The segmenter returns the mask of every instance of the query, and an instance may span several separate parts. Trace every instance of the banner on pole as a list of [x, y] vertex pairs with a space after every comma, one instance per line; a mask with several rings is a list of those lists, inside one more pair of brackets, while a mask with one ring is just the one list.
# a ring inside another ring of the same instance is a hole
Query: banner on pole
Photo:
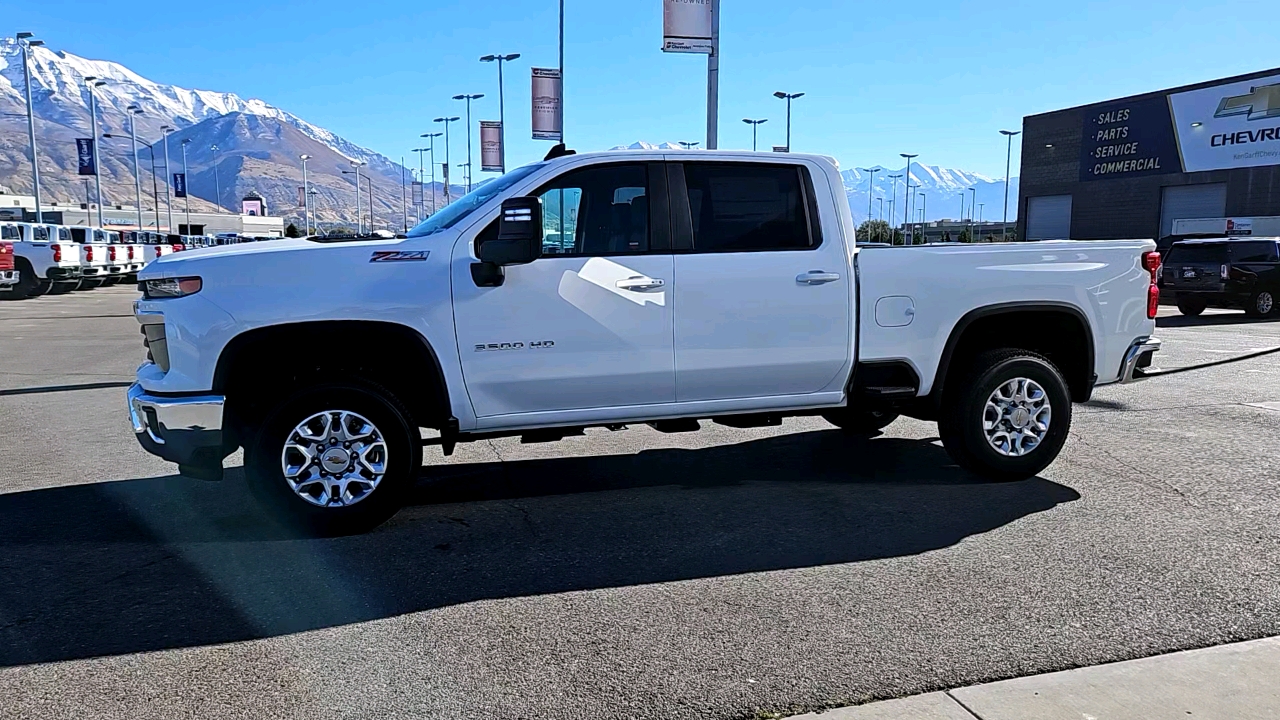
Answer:
[[424, 191], [423, 182], [414, 180], [411, 186], [412, 200], [412, 204], [420, 208], [424, 203]]
[[305, 207], [306, 203], [305, 187], [301, 186], [298, 186], [297, 191], [297, 207]]
[[497, 121], [480, 121], [481, 166], [483, 172], [504, 172], [502, 158], [502, 123]]
[[562, 99], [562, 78], [559, 68], [532, 68], [532, 139], [561, 141], [563, 136]]
[[713, 54], [714, 50], [713, 33], [712, 0], [663, 0], [663, 23], [664, 33], [662, 50], [665, 52]]
[[448, 163], [441, 163], [442, 172], [443, 176], [443, 183], [445, 187], [447, 192], [449, 184], [449, 167]]
[[185, 173], [173, 173], [174, 198], [183, 198], [187, 197], [187, 191]]
[[76, 138], [78, 162], [78, 174], [83, 176], [86, 175], [97, 175], [96, 165], [95, 140], [91, 138]]

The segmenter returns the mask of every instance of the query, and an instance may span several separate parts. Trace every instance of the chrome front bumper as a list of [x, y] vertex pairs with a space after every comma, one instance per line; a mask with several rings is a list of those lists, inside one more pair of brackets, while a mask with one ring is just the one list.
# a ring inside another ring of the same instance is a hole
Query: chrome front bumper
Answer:
[[1154, 353], [1159, 351], [1162, 344], [1159, 339], [1152, 337], [1136, 339], [1131, 345], [1125, 355], [1121, 370], [1120, 383], [1128, 383], [1146, 379], [1145, 370], [1150, 367]]
[[7, 287], [18, 283], [20, 279], [20, 271], [14, 270], [10, 270], [6, 271], [0, 271], [0, 289], [10, 289]]
[[140, 443], [148, 452], [181, 466], [221, 467], [223, 438], [223, 413], [225, 397], [217, 395], [167, 397], [150, 395], [136, 382], [127, 390], [127, 405], [134, 432]]

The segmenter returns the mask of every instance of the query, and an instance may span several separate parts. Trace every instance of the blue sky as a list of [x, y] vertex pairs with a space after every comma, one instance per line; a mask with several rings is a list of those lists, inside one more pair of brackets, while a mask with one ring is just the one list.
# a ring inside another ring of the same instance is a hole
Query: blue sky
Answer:
[[[785, 105], [770, 95], [776, 90], [808, 93], [793, 106], [793, 148], [835, 155], [844, 167], [874, 164], [901, 167], [900, 152], [920, 153], [919, 161], [1003, 176], [1005, 147], [999, 128], [1019, 128], [1023, 115], [1280, 65], [1272, 36], [1280, 14], [1280, 3], [1220, 0], [1213, 3], [1145, 2], [880, 2], [725, 0], [722, 16], [721, 147], [749, 147], [751, 135], [742, 117], [769, 117], [760, 130], [762, 148], [784, 142]], [[497, 68], [477, 61], [482, 54], [520, 52], [507, 74], [508, 166], [540, 158], [550, 143], [529, 139], [530, 66], [555, 67], [558, 6], [554, 0], [428, 0], [424, 2], [332, 1], [211, 4], [188, 2], [39, 0], [6, 2], [7, 33], [31, 29], [55, 49], [120, 62], [157, 81], [257, 97], [394, 158], [407, 156], [437, 115], [464, 113], [452, 94], [483, 92], [472, 120], [497, 119]], [[566, 134], [571, 148], [600, 149], [641, 139], [658, 142], [705, 139], [705, 58], [662, 53], [660, 0], [566, 0]], [[462, 159], [465, 136], [454, 134], [454, 159]]]

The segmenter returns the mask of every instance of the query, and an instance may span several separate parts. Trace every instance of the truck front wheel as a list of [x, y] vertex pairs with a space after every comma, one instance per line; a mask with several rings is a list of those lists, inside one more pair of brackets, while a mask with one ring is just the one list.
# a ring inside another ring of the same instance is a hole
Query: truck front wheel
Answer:
[[372, 382], [324, 383], [297, 391], [277, 406], [246, 446], [245, 469], [249, 484], [263, 506], [288, 524], [310, 534], [325, 536], [346, 535], [368, 531], [391, 517], [400, 507], [403, 495], [417, 476], [421, 463], [421, 437], [402, 404], [388, 391]]
[[978, 475], [997, 481], [1015, 481], [1033, 477], [1054, 461], [1065, 443], [1071, 422], [1072, 409], [1068, 387], [1059, 370], [1044, 357], [1023, 350], [997, 350], [978, 355], [957, 378], [949, 379], [938, 421], [941, 439], [950, 456], [962, 467]]

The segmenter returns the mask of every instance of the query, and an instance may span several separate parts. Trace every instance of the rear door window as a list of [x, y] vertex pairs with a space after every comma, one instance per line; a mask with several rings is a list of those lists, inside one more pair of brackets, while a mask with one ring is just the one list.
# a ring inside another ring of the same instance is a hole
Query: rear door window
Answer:
[[0, 227], [0, 240], [7, 240], [16, 241], [20, 240], [17, 226], [5, 225]]
[[1175, 244], [1170, 251], [1168, 263], [1172, 264], [1177, 263], [1199, 263], [1222, 264], [1228, 261], [1227, 247], [1225, 243], [1195, 243], [1193, 244]]
[[1277, 253], [1277, 243], [1273, 241], [1249, 241], [1232, 244], [1230, 254], [1232, 262], [1241, 263], [1254, 263], [1277, 262], [1280, 258]]
[[820, 243], [809, 216], [803, 167], [795, 165], [767, 165], [736, 163], [687, 162], [684, 166], [695, 252], [734, 252], [803, 250], [815, 247]]

